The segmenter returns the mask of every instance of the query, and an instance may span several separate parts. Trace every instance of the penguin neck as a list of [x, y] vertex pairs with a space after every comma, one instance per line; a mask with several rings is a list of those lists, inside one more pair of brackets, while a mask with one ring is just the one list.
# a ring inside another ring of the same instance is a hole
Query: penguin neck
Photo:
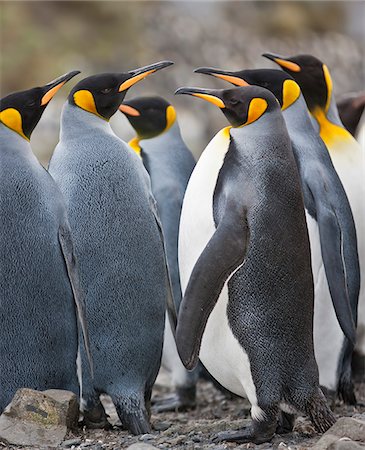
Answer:
[[244, 126], [238, 127], [230, 127], [230, 133], [233, 138], [238, 138], [242, 137], [246, 135], [251, 136], [274, 135], [278, 134], [277, 130], [281, 130], [285, 124], [281, 113], [279, 109], [275, 109], [274, 111], [267, 112], [254, 122]]
[[171, 153], [171, 142], [181, 141], [182, 140], [179, 126], [176, 120], [175, 123], [166, 131], [155, 137], [148, 139], [139, 139], [139, 145], [143, 150], [143, 152], [148, 154], [153, 152], [153, 154]]
[[296, 101], [282, 112], [290, 137], [294, 141], [296, 135], [314, 131], [312, 123], [307, 107], [305, 100], [301, 93]]
[[30, 143], [25, 139], [17, 133], [6, 126], [2, 123], [0, 123], [0, 135], [1, 149], [1, 153], [5, 152], [7, 153], [11, 152], [12, 154], [16, 153], [25, 154], [29, 154], [35, 157], [33, 154]]
[[[329, 151], [339, 143], [341, 144], [346, 143], [346, 141], [352, 140], [352, 136], [344, 127], [339, 117], [338, 111], [333, 94], [332, 93], [328, 109], [327, 111], [320, 107], [319, 106], [315, 108], [311, 112], [317, 122], [319, 126], [319, 132], [320, 136], [326, 145]], [[346, 148], [342, 144], [341, 147]]]
[[61, 140], [68, 139], [80, 138], [80, 135], [86, 135], [93, 134], [98, 131], [103, 133], [114, 134], [109, 123], [101, 118], [78, 107], [70, 104], [66, 102], [63, 108], [61, 116], [60, 137]]

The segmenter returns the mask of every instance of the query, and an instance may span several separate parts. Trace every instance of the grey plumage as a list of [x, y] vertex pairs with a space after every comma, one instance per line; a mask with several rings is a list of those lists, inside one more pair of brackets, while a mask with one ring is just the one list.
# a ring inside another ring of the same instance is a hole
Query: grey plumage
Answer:
[[148, 176], [139, 157], [122, 141], [115, 136], [107, 122], [92, 114], [67, 103], [63, 109], [60, 141], [51, 160], [49, 169], [65, 196], [77, 254], [79, 259], [81, 284], [86, 291], [87, 316], [90, 332], [91, 349], [94, 362], [94, 380], [85, 379], [83, 385], [86, 412], [99, 405], [98, 395], [103, 392], [111, 395], [120, 418], [129, 429], [136, 434], [149, 431], [148, 404], [151, 390], [159, 368], [162, 348], [167, 279], [162, 243], [153, 210], [153, 203], [148, 184]]
[[59, 238], [60, 229], [69, 230], [65, 207], [61, 193], [49, 174], [39, 163], [33, 154], [29, 143], [15, 132], [0, 124], [0, 140], [1, 144], [0, 159], [1, 171], [0, 194], [0, 236], [1, 258], [0, 303], [0, 413], [10, 401], [18, 388], [25, 387], [41, 390], [55, 388], [71, 390], [78, 395], [79, 390], [76, 363], [78, 344], [76, 311], [74, 299]]
[[157, 202], [158, 210], [163, 228], [166, 245], [166, 250], [170, 273], [171, 280], [176, 308], [178, 310], [181, 300], [181, 291], [177, 252], [178, 232], [181, 209], [184, 195], [188, 181], [195, 164], [194, 158], [182, 139], [179, 126], [176, 121], [173, 126], [166, 132], [156, 137], [149, 139], [144, 139], [139, 142], [143, 163], [150, 175], [152, 192]]

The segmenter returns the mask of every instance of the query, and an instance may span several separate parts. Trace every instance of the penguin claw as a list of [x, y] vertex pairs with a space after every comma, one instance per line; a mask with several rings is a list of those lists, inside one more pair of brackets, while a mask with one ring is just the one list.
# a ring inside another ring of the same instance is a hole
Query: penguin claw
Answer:
[[174, 394], [174, 395], [163, 398], [155, 402], [152, 408], [153, 412], [156, 413], [169, 412], [174, 411], [178, 412], [187, 411], [196, 407], [195, 397], [194, 400], [181, 398], [178, 394]]
[[228, 442], [254, 442], [254, 438], [248, 429], [244, 428], [245, 429], [234, 431], [226, 431], [220, 432], [213, 436], [212, 441], [214, 443], [220, 443], [225, 441]]

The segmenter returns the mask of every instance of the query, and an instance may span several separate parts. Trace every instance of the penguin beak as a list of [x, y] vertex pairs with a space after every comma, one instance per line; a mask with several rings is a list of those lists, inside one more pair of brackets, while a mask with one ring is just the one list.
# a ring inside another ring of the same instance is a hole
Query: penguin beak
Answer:
[[195, 73], [199, 73], [214, 76], [214, 77], [222, 79], [233, 84], [237, 86], [247, 86], [249, 85], [246, 81], [241, 78], [237, 76], [236, 76], [234, 72], [226, 71], [218, 69], [212, 68], [202, 67], [194, 70]]
[[301, 71], [301, 67], [297, 64], [293, 62], [288, 59], [276, 54], [270, 53], [263, 53], [262, 56], [273, 61], [283, 68], [293, 72], [299, 72]]
[[72, 78], [81, 72], [79, 71], [71, 71], [59, 77], [45, 85], [42, 89], [43, 89], [45, 93], [41, 99], [41, 106], [46, 106], [49, 102], [54, 96], [61, 87]]
[[188, 88], [182, 87], [184, 88], [180, 88], [175, 91], [175, 95], [186, 94], [186, 95], [190, 95], [201, 98], [217, 106], [222, 109], [224, 109], [225, 105], [222, 99], [217, 95], [217, 91], [212, 89], [192, 88]]
[[170, 61], [163, 61], [156, 63], [140, 68], [127, 72], [131, 76], [119, 86], [119, 92], [125, 91], [139, 81], [145, 78], [149, 75], [157, 71], [169, 66], [173, 65], [174, 63]]
[[122, 104], [119, 106], [119, 110], [123, 113], [129, 116], [133, 116], [135, 117], [140, 116], [140, 112], [136, 109], [126, 104]]

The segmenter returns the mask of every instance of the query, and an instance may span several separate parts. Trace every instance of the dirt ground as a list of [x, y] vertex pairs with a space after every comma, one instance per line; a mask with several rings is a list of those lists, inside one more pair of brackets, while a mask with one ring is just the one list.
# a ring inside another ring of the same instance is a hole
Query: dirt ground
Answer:
[[[125, 449], [130, 445], [137, 442], [143, 442], [162, 449], [204, 450], [209, 449], [221, 450], [226, 449], [245, 449], [249, 448], [258, 450], [275, 449], [301, 450], [311, 448], [322, 436], [316, 433], [309, 420], [301, 417], [297, 418], [296, 424], [293, 432], [282, 436], [276, 435], [271, 443], [258, 445], [250, 444], [224, 443], [214, 444], [211, 440], [217, 432], [238, 429], [249, 423], [250, 417], [250, 406], [247, 400], [238, 398], [230, 399], [216, 389], [211, 382], [202, 380], [198, 382], [197, 395], [197, 409], [186, 412], [176, 412], [152, 414], [151, 422], [154, 430], [152, 434], [135, 437], [115, 426], [112, 431], [94, 430], [81, 430], [76, 433], [70, 433], [66, 438], [70, 440], [75, 439], [73, 449], [108, 450]], [[348, 407], [340, 403], [336, 404], [334, 410], [336, 417], [349, 416], [365, 420], [365, 383], [357, 383], [356, 388], [359, 407]], [[166, 373], [158, 378], [153, 395], [155, 399], [172, 392], [166, 384]], [[109, 400], [105, 399], [105, 404], [112, 423], [118, 425], [118, 418], [114, 409]], [[68, 445], [72, 449], [72, 440]]]

